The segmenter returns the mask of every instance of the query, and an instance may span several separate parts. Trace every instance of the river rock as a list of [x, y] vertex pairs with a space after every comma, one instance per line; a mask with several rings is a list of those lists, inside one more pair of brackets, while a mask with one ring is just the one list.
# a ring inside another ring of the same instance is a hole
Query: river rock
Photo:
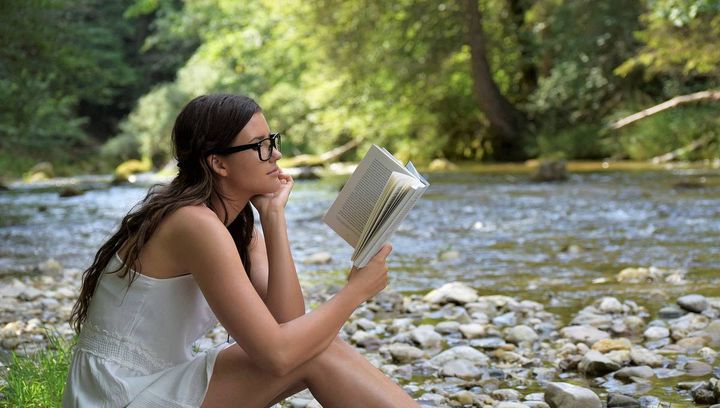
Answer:
[[621, 302], [617, 299], [613, 297], [604, 297], [598, 302], [597, 307], [601, 312], [606, 313], [623, 313], [623, 306]]
[[413, 346], [407, 344], [401, 343], [393, 343], [387, 348], [394, 362], [401, 363], [408, 363], [421, 358], [426, 354], [421, 350]]
[[31, 182], [38, 181], [48, 179], [54, 177], [54, 171], [52, 163], [48, 162], [38, 162], [27, 172], [26, 177], [26, 181]]
[[435, 325], [434, 329], [439, 333], [443, 334], [447, 334], [459, 332], [460, 323], [456, 321], [444, 321]]
[[695, 361], [691, 361], [686, 364], [684, 368], [688, 375], [695, 376], [704, 376], [710, 374], [712, 371], [712, 366], [706, 363], [702, 362]]
[[611, 336], [606, 332], [602, 331], [590, 326], [568, 326], [560, 330], [562, 336], [576, 342], [583, 342], [590, 346], [600, 340], [608, 338]]
[[552, 382], [547, 385], [545, 392], [545, 402], [552, 408], [602, 408], [602, 403], [599, 397], [592, 390], [567, 383], [557, 382]]
[[628, 382], [637, 382], [649, 379], [655, 376], [655, 373], [651, 367], [644, 365], [645, 366], [626, 367], [622, 368], [614, 373], [613, 376], [617, 379], [627, 383]]
[[485, 334], [485, 326], [480, 324], [474, 323], [464, 324], [459, 326], [459, 329], [463, 336], [468, 339], [472, 339], [480, 337]]
[[463, 305], [464, 304], [476, 301], [478, 298], [476, 290], [460, 282], [452, 282], [444, 285], [437, 289], [433, 290], [424, 296], [423, 300], [426, 302], [436, 304], [455, 303]]
[[671, 306], [666, 306], [662, 308], [658, 311], [658, 317], [662, 319], [673, 319], [678, 318], [686, 314], [687, 312], [681, 308], [675, 305], [669, 305]]
[[430, 359], [430, 363], [439, 366], [443, 365], [445, 362], [457, 359], [467, 360], [478, 365], [487, 365], [489, 358], [484, 353], [469, 346], [456, 346], [442, 352]]
[[33, 287], [27, 287], [16, 297], [20, 300], [25, 301], [32, 301], [37, 299], [43, 296], [44, 292], [37, 289]]
[[529, 408], [529, 406], [524, 403], [517, 402], [513, 401], [501, 401], [493, 406], [493, 408]]
[[585, 354], [581, 360], [578, 366], [579, 371], [583, 372], [586, 376], [597, 377], [620, 369], [620, 365], [604, 356], [601, 352], [591, 350]]
[[619, 338], [615, 339], [605, 338], [607, 339], [602, 339], [594, 343], [591, 348], [602, 353], [607, 353], [611, 351], [618, 350], [629, 350], [632, 345], [629, 339], [623, 338]]
[[310, 265], [316, 265], [327, 264], [332, 261], [332, 257], [330, 253], [326, 252], [319, 252], [311, 255], [304, 259], [303, 263]]
[[656, 340], [666, 338], [670, 336], [670, 332], [668, 328], [664, 327], [655, 326], [651, 326], [645, 330], [644, 335], [648, 340]]
[[412, 331], [410, 335], [413, 342], [414, 342], [424, 349], [434, 348], [438, 348], [441, 346], [443, 338], [440, 334], [436, 332], [433, 326], [427, 325], [422, 325]]
[[663, 363], [663, 359], [660, 355], [640, 346], [633, 346], [630, 351], [630, 356], [633, 362], [637, 365], [646, 365], [652, 367], [661, 367]]
[[351, 338], [352, 342], [356, 344], [361, 347], [365, 348], [369, 350], [377, 350], [382, 342], [380, 340], [375, 334], [366, 332], [362, 330], [358, 330], [353, 334]]
[[715, 404], [717, 401], [713, 393], [713, 391], [703, 387], [693, 389], [691, 393], [693, 400], [696, 404]]
[[567, 165], [565, 160], [542, 160], [534, 173], [531, 177], [531, 180], [537, 182], [550, 182], [563, 181], [568, 180]]
[[609, 393], [607, 401], [607, 408], [641, 408], [640, 402], [636, 399], [626, 395], [615, 393]]
[[502, 338], [496, 337], [487, 337], [489, 338], [474, 339], [470, 341], [470, 345], [473, 347], [492, 350], [505, 346], [507, 343]]
[[532, 328], [525, 325], [519, 325], [509, 329], [506, 334], [505, 338], [510, 342], [517, 344], [524, 342], [533, 342], [538, 339], [538, 334]]
[[469, 379], [478, 378], [482, 375], [482, 371], [474, 364], [470, 361], [462, 359], [454, 359], [443, 364], [440, 371], [442, 376], [451, 377], [455, 377]]
[[459, 392], [452, 395], [451, 398], [456, 401], [458, 401], [461, 405], [468, 406], [472, 406], [475, 402], [476, 399], [474, 394], [472, 392], [465, 390]]
[[498, 327], [516, 326], [517, 322], [517, 317], [515, 312], [508, 312], [496, 317], [492, 319], [493, 324]]
[[710, 342], [709, 345], [715, 347], [720, 347], [720, 320], [713, 320], [702, 330], [703, 334], [710, 338]]
[[522, 396], [521, 392], [511, 389], [506, 388], [502, 389], [498, 389], [491, 392], [490, 395], [493, 399], [500, 401], [519, 401]]
[[628, 364], [632, 361], [631, 359], [629, 350], [615, 350], [605, 353], [605, 358], [606, 357], [612, 361], [616, 362], [618, 365], [623, 366]]
[[677, 299], [677, 304], [684, 309], [691, 312], [700, 313], [704, 311], [708, 307], [708, 303], [707, 299], [703, 296], [698, 294], [689, 294], [681, 297]]

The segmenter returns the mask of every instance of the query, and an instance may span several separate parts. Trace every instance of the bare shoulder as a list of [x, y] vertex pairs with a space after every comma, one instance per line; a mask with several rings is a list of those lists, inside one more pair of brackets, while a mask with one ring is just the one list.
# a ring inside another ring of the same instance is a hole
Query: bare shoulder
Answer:
[[214, 212], [205, 206], [185, 206], [178, 209], [168, 216], [163, 222], [168, 237], [172, 237], [171, 240], [179, 243], [184, 242], [200, 240], [206, 240], [213, 241], [231, 239], [227, 229]]

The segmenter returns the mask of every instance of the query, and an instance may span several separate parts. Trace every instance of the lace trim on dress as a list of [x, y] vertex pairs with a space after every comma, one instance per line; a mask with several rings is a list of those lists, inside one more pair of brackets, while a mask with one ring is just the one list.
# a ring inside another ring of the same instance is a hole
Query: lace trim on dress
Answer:
[[147, 375], [173, 366], [173, 363], [163, 359], [139, 345], [131, 341], [128, 337], [124, 337], [116, 333], [103, 329], [92, 323], [86, 322], [78, 339], [77, 348], [102, 358], [108, 359], [128, 368], [135, 370]]

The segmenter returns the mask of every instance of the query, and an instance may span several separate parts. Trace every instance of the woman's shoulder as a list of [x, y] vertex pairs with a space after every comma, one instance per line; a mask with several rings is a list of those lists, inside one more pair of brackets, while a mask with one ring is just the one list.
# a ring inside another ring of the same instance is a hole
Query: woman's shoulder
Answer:
[[225, 231], [227, 230], [214, 211], [205, 206], [199, 205], [197, 206], [183, 206], [174, 211], [164, 220], [165, 228], [176, 233], [191, 232], [201, 233], [219, 229]]

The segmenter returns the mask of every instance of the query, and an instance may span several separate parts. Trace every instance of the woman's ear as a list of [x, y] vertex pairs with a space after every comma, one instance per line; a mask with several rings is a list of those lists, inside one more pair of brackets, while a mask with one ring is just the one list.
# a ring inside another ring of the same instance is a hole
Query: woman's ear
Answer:
[[220, 176], [227, 176], [227, 168], [224, 161], [217, 155], [212, 154], [206, 158], [208, 166], [212, 169], [213, 172]]

